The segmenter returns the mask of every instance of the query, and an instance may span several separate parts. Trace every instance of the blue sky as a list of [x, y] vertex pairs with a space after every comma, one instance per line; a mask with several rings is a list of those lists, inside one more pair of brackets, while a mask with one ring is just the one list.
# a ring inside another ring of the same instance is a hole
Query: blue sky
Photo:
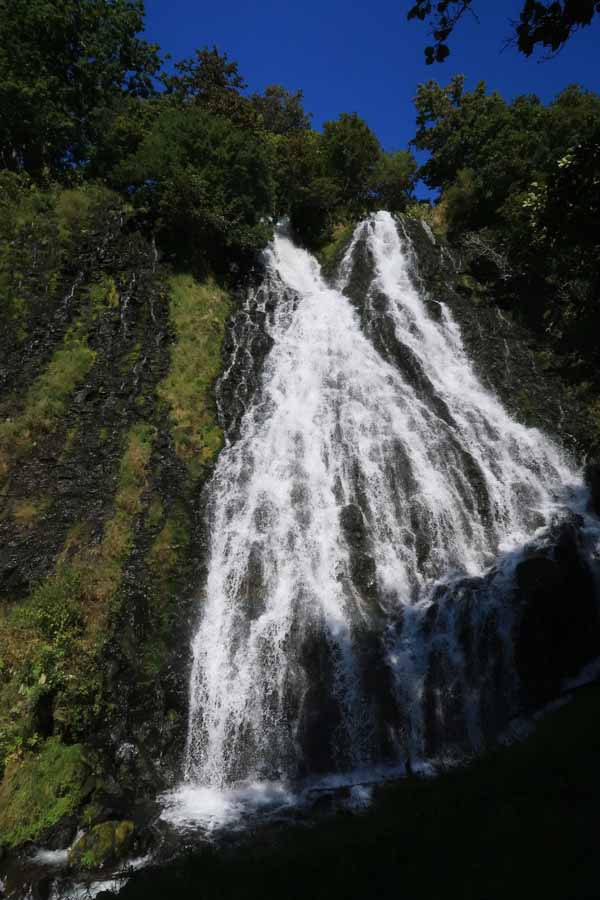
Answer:
[[422, 48], [429, 42], [426, 24], [405, 21], [410, 0], [353, 0], [303, 0], [302, 4], [268, 0], [201, 3], [197, 0], [146, 0], [147, 36], [176, 58], [191, 55], [196, 47], [215, 44], [237, 62], [252, 91], [260, 91], [269, 83], [280, 83], [292, 90], [301, 88], [315, 127], [345, 111], [356, 112], [366, 120], [387, 150], [404, 148], [414, 133], [414, 108], [412, 102], [417, 84], [433, 78], [445, 84], [456, 72], [466, 73], [470, 88], [481, 79], [508, 98], [523, 93], [536, 93], [546, 102], [569, 83], [575, 82], [600, 93], [600, 20], [575, 34], [555, 58], [541, 62], [523, 57], [514, 47], [502, 48], [511, 31], [509, 19], [517, 19], [523, 0], [476, 0], [474, 6], [480, 13], [480, 25], [469, 15], [460, 25], [451, 43], [451, 55], [443, 65], [425, 66]]

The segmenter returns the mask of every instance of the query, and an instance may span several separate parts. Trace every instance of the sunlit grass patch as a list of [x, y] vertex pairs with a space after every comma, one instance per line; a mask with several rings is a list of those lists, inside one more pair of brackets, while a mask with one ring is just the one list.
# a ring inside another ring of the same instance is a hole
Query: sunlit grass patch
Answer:
[[158, 388], [159, 397], [168, 404], [176, 453], [185, 461], [192, 476], [197, 477], [202, 473], [204, 465], [215, 457], [222, 444], [222, 429], [217, 425], [215, 405], [212, 390], [221, 368], [221, 349], [226, 323], [231, 307], [228, 295], [211, 280], [200, 285], [191, 275], [177, 275], [171, 279], [171, 319], [176, 338], [171, 351], [170, 371]]
[[48, 506], [48, 501], [44, 499], [23, 499], [14, 504], [12, 514], [14, 520], [18, 527], [23, 528], [31, 528], [41, 517]]
[[9, 763], [4, 779], [0, 783], [0, 845], [14, 846], [34, 837], [44, 829], [55, 824], [66, 815], [76, 810], [83, 798], [83, 786], [89, 770], [84, 761], [81, 745], [66, 746], [57, 738], [50, 738], [37, 755], [29, 753], [21, 760], [15, 760]]
[[51, 430], [64, 413], [68, 399], [90, 370], [96, 358], [96, 352], [88, 346], [86, 328], [79, 323], [68, 330], [60, 346], [53, 355], [47, 367], [32, 385], [27, 393], [23, 410], [19, 415], [0, 423], [0, 479], [6, 475], [11, 464], [35, 442], [36, 438]]

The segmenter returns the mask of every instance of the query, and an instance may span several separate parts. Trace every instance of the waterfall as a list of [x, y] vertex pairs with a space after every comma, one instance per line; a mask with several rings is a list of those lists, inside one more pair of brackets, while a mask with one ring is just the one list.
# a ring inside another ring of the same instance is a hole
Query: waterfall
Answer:
[[[185, 781], [200, 788], [226, 790], [237, 784], [293, 780], [320, 773], [340, 773], [382, 765], [415, 765], [430, 754], [475, 748], [514, 711], [518, 690], [509, 638], [514, 616], [506, 599], [520, 549], [570, 500], [580, 481], [559, 450], [543, 433], [517, 423], [477, 377], [449, 308], [426, 301], [411, 274], [411, 246], [390, 215], [381, 211], [357, 226], [334, 288], [324, 281], [317, 261], [280, 229], [265, 254], [265, 282], [250, 294], [233, 330], [230, 362], [222, 383], [236, 382], [229, 392], [230, 432], [208, 489], [209, 570], [199, 598], [201, 613], [194, 638]], [[360, 310], [346, 293], [360, 243], [373, 268]]]

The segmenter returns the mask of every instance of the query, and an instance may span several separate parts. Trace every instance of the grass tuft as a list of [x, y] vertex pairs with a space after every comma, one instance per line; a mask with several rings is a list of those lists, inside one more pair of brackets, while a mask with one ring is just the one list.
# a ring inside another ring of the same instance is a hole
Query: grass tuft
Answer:
[[228, 295], [211, 280], [200, 285], [191, 275], [178, 275], [171, 279], [171, 321], [176, 336], [171, 353], [171, 363], [168, 375], [158, 388], [159, 396], [169, 407], [173, 438], [178, 456], [184, 460], [192, 477], [197, 478], [203, 473], [205, 465], [214, 459], [222, 445], [222, 429], [218, 426], [212, 389], [221, 367], [221, 349], [226, 323], [231, 307]]

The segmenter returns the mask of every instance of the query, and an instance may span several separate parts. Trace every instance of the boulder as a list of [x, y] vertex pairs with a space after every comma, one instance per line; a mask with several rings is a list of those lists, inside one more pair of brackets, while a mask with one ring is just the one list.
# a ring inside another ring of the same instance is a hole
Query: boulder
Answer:
[[556, 527], [547, 546], [532, 550], [516, 567], [516, 591], [521, 614], [515, 637], [515, 661], [527, 702], [532, 705], [542, 705], [560, 694], [562, 680], [575, 675], [589, 661], [600, 654], [600, 625], [594, 579], [581, 551], [580, 518], [573, 516]]
[[130, 850], [134, 833], [134, 823], [128, 820], [114, 821], [105, 821], [93, 827], [77, 840], [69, 852], [69, 863], [74, 867], [91, 870], [99, 869], [105, 866], [113, 864], [124, 858]]

